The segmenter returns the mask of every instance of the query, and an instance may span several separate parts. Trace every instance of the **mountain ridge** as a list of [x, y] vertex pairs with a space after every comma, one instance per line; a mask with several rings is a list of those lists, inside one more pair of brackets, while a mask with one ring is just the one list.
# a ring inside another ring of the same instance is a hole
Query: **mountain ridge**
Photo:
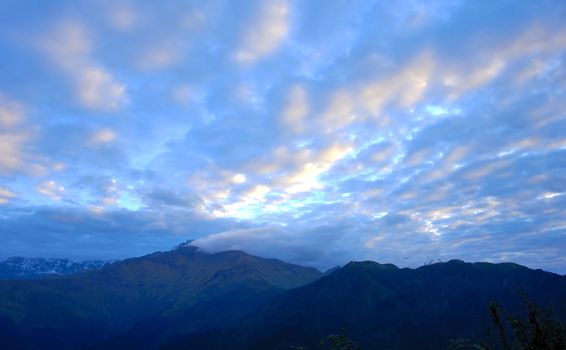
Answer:
[[216, 349], [287, 349], [292, 346], [304, 346], [310, 349], [319, 349], [319, 340], [330, 334], [339, 334], [345, 328], [353, 340], [366, 349], [445, 349], [453, 338], [479, 339], [490, 321], [486, 306], [492, 301], [498, 301], [511, 312], [521, 311], [520, 291], [524, 292], [535, 302], [543, 307], [551, 306], [560, 320], [566, 320], [566, 278], [555, 273], [532, 269], [516, 264], [468, 263], [457, 259], [449, 262], [427, 265], [414, 269], [397, 267], [391, 264], [381, 264], [369, 261], [351, 262], [340, 269], [309, 284], [287, 291], [261, 310], [233, 328], [178, 338], [164, 348], [170, 349], [191, 348]]
[[[93, 270], [73, 275], [36, 280], [0, 282], [0, 313], [5, 329], [14, 328], [18, 330], [12, 338], [13, 342], [22, 342], [32, 348], [47, 344], [52, 348], [74, 348], [87, 342], [96, 343], [112, 338], [145, 320], [185, 319], [187, 324], [173, 325], [180, 332], [223, 326], [248, 314], [258, 306], [284, 290], [313, 281], [323, 274], [318, 270], [285, 263], [277, 260], [259, 258], [237, 251], [207, 253], [195, 247], [185, 247], [164, 252], [157, 252], [144, 256], [127, 259]], [[188, 310], [197, 310], [205, 313], [200, 315], [187, 314]], [[0, 338], [10, 336], [0, 329]], [[224, 302], [225, 309], [217, 308]], [[95, 329], [94, 334], [86, 329]]]
[[517, 310], [520, 303], [516, 293], [521, 289], [543, 306], [552, 305], [560, 319], [566, 320], [566, 277], [550, 272], [535, 270], [513, 263], [470, 263], [459, 260], [429, 264], [414, 269], [370, 261], [353, 261], [323, 273], [317, 269], [254, 256], [238, 250], [209, 253], [187, 242], [170, 250], [122, 260], [99, 268], [67, 276], [61, 275], [45, 279], [18, 281], [0, 281], [0, 347], [9, 348], [73, 349], [83, 347], [90, 349], [112, 349], [135, 348], [265, 350], [287, 349], [291, 346], [306, 346], [310, 349], [318, 349], [320, 339], [347, 329], [353, 339], [367, 349], [443, 349], [449, 336], [470, 337], [478, 335], [478, 326], [487, 323], [486, 305], [491, 300], [499, 300], [511, 310]]
[[60, 275], [68, 275], [89, 270], [98, 269], [105, 265], [110, 264], [118, 260], [77, 260], [61, 258], [40, 258], [18, 257], [10, 257], [0, 262], [0, 280], [4, 280], [15, 279], [20, 280], [41, 278], [49, 276]]

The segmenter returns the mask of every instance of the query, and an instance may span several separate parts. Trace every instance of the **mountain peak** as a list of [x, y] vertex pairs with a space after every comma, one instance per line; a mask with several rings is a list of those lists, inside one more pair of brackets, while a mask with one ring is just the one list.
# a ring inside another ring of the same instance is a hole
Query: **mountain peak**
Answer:
[[343, 267], [348, 269], [365, 270], [396, 270], [400, 269], [395, 265], [390, 263], [387, 263], [383, 264], [372, 261], [352, 261], [350, 262]]
[[458, 259], [452, 259], [447, 262], [449, 264], [465, 264], [466, 262], [462, 260]]
[[427, 264], [420, 267], [417, 269], [435, 269], [441, 271], [445, 271], [452, 270], [450, 271], [471, 270], [483, 270], [490, 269], [510, 271], [513, 270], [532, 270], [527, 267], [515, 263], [509, 262], [492, 263], [488, 262], [469, 262], [463, 261], [459, 259], [452, 259], [445, 262], [436, 262], [431, 264]]

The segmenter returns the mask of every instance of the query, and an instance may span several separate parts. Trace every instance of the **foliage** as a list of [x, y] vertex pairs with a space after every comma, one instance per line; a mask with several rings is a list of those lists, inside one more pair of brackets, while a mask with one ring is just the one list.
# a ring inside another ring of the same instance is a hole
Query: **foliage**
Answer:
[[[346, 335], [344, 329], [341, 334], [335, 335], [329, 335], [324, 339], [320, 341], [320, 346], [321, 344], [322, 349], [329, 350], [362, 350], [359, 346], [355, 345], [353, 341]], [[301, 346], [292, 346], [290, 350], [308, 350], [308, 348]]]
[[326, 349], [331, 350], [360, 350], [361, 348], [355, 345], [352, 340], [347, 337], [344, 331], [338, 335], [329, 335], [326, 339], [321, 341], [321, 345], [326, 347]]
[[552, 320], [552, 313], [550, 309], [540, 309], [524, 295], [522, 295], [522, 300], [527, 310], [527, 315], [526, 319], [522, 319], [514, 315], [511, 315], [504, 311], [498, 304], [493, 302], [489, 304], [488, 309], [497, 334], [497, 341], [494, 341], [492, 336], [493, 330], [488, 331], [487, 338], [482, 341], [478, 344], [471, 344], [464, 340], [453, 341], [450, 348], [455, 349], [500, 350], [566, 350], [566, 333], [563, 325], [558, 321]]

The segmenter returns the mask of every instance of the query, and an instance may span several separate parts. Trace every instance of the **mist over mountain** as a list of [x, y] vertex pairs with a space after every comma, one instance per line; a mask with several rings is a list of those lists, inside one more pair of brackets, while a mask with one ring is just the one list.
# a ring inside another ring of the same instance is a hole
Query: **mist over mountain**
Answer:
[[0, 282], [0, 347], [14, 349], [125, 349], [287, 349], [291, 346], [303, 346], [317, 350], [321, 338], [345, 330], [364, 349], [445, 349], [450, 339], [480, 336], [489, 323], [486, 307], [491, 300], [499, 301], [512, 312], [520, 309], [519, 291], [522, 291], [540, 305], [552, 307], [558, 319], [566, 320], [566, 277], [514, 264], [467, 263], [455, 260], [411, 269], [368, 261], [347, 263], [324, 274], [316, 269], [289, 264], [277, 260], [255, 257], [240, 251], [228, 251], [211, 254], [189, 244], [182, 244], [172, 250], [124, 260], [72, 275], [37, 280]]

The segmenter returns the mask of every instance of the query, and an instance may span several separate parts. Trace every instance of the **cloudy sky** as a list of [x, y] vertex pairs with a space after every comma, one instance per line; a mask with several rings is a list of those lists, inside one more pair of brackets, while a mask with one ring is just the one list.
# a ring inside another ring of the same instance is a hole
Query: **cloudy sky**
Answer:
[[354, 260], [368, 259], [408, 266], [455, 258], [473, 261], [511, 261], [566, 274], [566, 3], [562, 1], [292, 1], [61, 1], [3, 0], [0, 4], [0, 257], [29, 256], [84, 258], [121, 258], [167, 249], [191, 237], [205, 250], [243, 249], [249, 253], [324, 268]]

